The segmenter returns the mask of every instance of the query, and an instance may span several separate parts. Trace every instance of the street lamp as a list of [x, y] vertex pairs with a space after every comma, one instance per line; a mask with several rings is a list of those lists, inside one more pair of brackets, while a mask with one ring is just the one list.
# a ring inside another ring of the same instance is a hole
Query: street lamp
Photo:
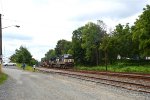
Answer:
[[2, 29], [8, 28], [13, 26], [19, 28], [21, 26], [17, 25], [10, 25], [12, 26], [3, 27]]
[[3, 61], [2, 56], [2, 29], [8, 28], [13, 26], [18, 28], [21, 27], [17, 25], [13, 25], [2, 28], [1, 13], [0, 16], [0, 73], [2, 73], [2, 59]]

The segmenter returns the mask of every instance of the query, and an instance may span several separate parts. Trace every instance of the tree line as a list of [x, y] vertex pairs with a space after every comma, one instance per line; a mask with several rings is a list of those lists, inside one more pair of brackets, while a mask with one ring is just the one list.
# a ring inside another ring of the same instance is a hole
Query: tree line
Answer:
[[25, 63], [32, 66], [33, 65], [38, 64], [38, 61], [33, 58], [31, 54], [26, 47], [20, 46], [20, 48], [15, 50], [15, 52], [12, 56], [11, 54], [10, 60], [13, 62], [20, 63]]
[[106, 30], [106, 26], [104, 22], [100, 20], [96, 24], [92, 22], [89, 22], [83, 26], [80, 27], [72, 32], [72, 41], [68, 41], [63, 39], [58, 41], [56, 46], [54, 49], [50, 49], [45, 55], [46, 56], [40, 60], [42, 60], [51, 59], [49, 58], [59, 56], [66, 53], [72, 54], [75, 60], [75, 64], [90, 65], [113, 64], [120, 59], [121, 62], [122, 61], [129, 59], [133, 61], [134, 60], [139, 60], [147, 58], [145, 57], [150, 57], [150, 5], [147, 5], [144, 9], [143, 7], [143, 12], [135, 22], [133, 26], [130, 26], [129, 23], [125, 24], [126, 25], [118, 24], [115, 28], [115, 29], [109, 33]]
[[[41, 61], [46, 60], [50, 60], [51, 58], [60, 56], [64, 54], [72, 54], [74, 58], [75, 62], [75, 64], [84, 65], [101, 65], [105, 64], [105, 65], [109, 64], [113, 64], [119, 61], [122, 62], [127, 61], [131, 62], [143, 60], [145, 61], [146, 57], [150, 57], [150, 5], [147, 5], [144, 9], [143, 7], [143, 12], [135, 22], [134, 25], [130, 26], [128, 22], [124, 25], [120, 24], [116, 25], [115, 29], [111, 32], [107, 32], [106, 29], [107, 29], [105, 24], [102, 20], [98, 20], [97, 24], [93, 23], [94, 22], [89, 22], [83, 26], [80, 27], [76, 29], [72, 32], [72, 41], [68, 41], [63, 39], [58, 41], [55, 48], [50, 50], [46, 53], [44, 58], [41, 58]], [[17, 48], [15, 54], [11, 55], [11, 60], [20, 63], [25, 62], [29, 64], [32, 64], [36, 62], [32, 57], [30, 53], [27, 49], [21, 46], [19, 50]]]

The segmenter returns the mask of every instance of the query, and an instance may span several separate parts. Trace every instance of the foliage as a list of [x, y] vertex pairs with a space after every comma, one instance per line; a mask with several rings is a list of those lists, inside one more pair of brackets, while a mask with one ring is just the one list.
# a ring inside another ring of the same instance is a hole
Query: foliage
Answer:
[[[140, 18], [136, 20], [135, 25], [131, 26], [128, 23], [124, 25], [120, 24], [116, 25], [115, 29], [110, 33], [108, 34], [106, 31], [106, 26], [104, 22], [100, 20], [99, 19], [97, 24], [93, 23], [94, 22], [89, 22], [83, 26], [80, 27], [76, 29], [72, 32], [72, 41], [68, 41], [63, 39], [58, 41], [56, 46], [54, 50], [52, 49], [48, 51], [43, 59], [48, 59], [55, 56], [59, 56], [63, 54], [68, 53], [72, 54], [77, 65], [93, 65], [91, 66], [100, 65], [104, 65], [104, 61], [106, 66], [107, 65], [114, 64], [121, 66], [127, 65], [131, 63], [128, 62], [135, 62], [130, 64], [134, 65], [135, 63], [135, 65], [139, 64], [138, 60], [139, 61], [143, 60], [148, 61], [144, 58], [150, 57], [150, 6], [148, 5], [143, 9], [143, 13], [138, 17]], [[148, 62], [145, 63], [149, 64]]]
[[72, 49], [75, 60], [76, 61], [78, 62], [76, 63], [84, 64], [85, 61], [87, 64], [94, 65], [99, 64], [100, 56], [99, 52], [101, 51], [99, 49], [100, 45], [101, 41], [102, 43], [102, 39], [104, 35], [107, 32], [104, 29], [104, 27], [101, 27], [105, 24], [101, 21], [99, 21], [99, 25], [96, 24], [91, 22], [87, 23], [86, 25], [81, 27], [74, 31], [73, 30], [72, 43]]
[[[33, 71], [33, 66], [26, 65], [25, 70], [29, 71]], [[22, 69], [22, 64], [21, 63], [17, 63], [17, 67], [20, 69]]]
[[71, 47], [72, 49], [72, 42], [62, 39], [63, 40], [60, 40], [58, 41], [56, 46], [55, 49], [51, 49], [46, 53], [44, 58], [40, 59], [42, 60], [40, 61], [49, 60], [52, 58], [58, 57], [64, 54], [73, 54], [72, 51]]
[[71, 48], [71, 44], [72, 46], [71, 42], [63, 39], [61, 41], [60, 39], [57, 43], [55, 50], [56, 55], [59, 56], [63, 54], [67, 54]]
[[[112, 72], [122, 72], [135, 73], [139, 73], [150, 74], [150, 66], [123, 66], [113, 65], [109, 65], [107, 71]], [[106, 67], [104, 66], [99, 66], [89, 67], [83, 66], [79, 66], [74, 69], [79, 70], [84, 70], [99, 71], [106, 71]]]
[[49, 59], [55, 57], [56, 57], [56, 55], [55, 50], [51, 49], [45, 54], [45, 59]]
[[139, 49], [141, 50], [141, 54], [144, 56], [150, 56], [150, 5], [147, 5], [146, 8], [143, 9], [143, 13], [138, 17], [140, 18], [136, 20], [134, 30], [133, 39], [138, 39], [139, 41]]
[[75, 30], [74, 30], [72, 34], [73, 34], [72, 39], [72, 50], [73, 52], [72, 53], [74, 57], [75, 63], [78, 64], [85, 64], [86, 61], [84, 57], [85, 55], [85, 49], [83, 49], [81, 45], [82, 41], [82, 31], [84, 27], [81, 27], [79, 28]]
[[20, 46], [20, 48], [15, 50], [15, 54], [13, 54], [10, 58], [11, 61], [19, 63], [25, 63], [31, 65], [36, 63], [37, 61], [36, 60], [32, 58], [32, 56], [28, 50], [26, 50], [28, 49], [22, 46]]
[[38, 65], [38, 61], [33, 58], [32, 58], [30, 62], [30, 64], [31, 66], [36, 65]]
[[86, 60], [92, 64], [97, 64], [97, 65], [99, 64], [98, 60], [99, 62], [99, 52], [98, 47], [99, 49], [100, 44], [105, 33], [105, 30], [101, 30], [104, 29], [95, 24], [91, 22], [87, 23], [89, 24], [86, 24], [83, 30], [82, 37], [82, 44], [81, 42], [82, 48], [86, 50], [85, 56]]
[[115, 31], [114, 29], [113, 36], [117, 39], [115, 40], [116, 42], [116, 49], [118, 54], [123, 58], [130, 58], [132, 56], [132, 52], [133, 48], [131, 47], [133, 47], [132, 36], [131, 29], [128, 24], [128, 22], [125, 26], [120, 24], [117, 25]]
[[7, 78], [8, 76], [6, 74], [2, 73], [0, 73], [0, 84], [4, 83], [4, 82]]

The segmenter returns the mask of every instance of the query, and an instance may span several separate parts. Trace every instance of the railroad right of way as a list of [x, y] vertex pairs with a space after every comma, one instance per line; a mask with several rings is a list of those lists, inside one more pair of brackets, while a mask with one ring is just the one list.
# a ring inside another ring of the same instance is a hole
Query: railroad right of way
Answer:
[[122, 88], [129, 90], [145, 93], [150, 93], [150, 75], [133, 74], [121, 73], [102, 72], [97, 72], [97, 73], [90, 71], [91, 72], [85, 71], [72, 71], [56, 69], [51, 69], [39, 67], [40, 68], [37, 68], [38, 71], [43, 72], [51, 73], [55, 73], [63, 75], [70, 77], [79, 79], [93, 82], [103, 84], [109, 85], [117, 87]]

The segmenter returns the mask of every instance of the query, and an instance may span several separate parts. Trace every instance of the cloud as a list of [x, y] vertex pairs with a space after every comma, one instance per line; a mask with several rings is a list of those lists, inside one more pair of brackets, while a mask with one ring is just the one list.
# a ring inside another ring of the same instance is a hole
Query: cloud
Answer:
[[4, 34], [3, 35], [3, 39], [6, 41], [12, 41], [16, 40], [21, 41], [31, 41], [33, 38], [30, 36], [25, 35], [21, 35], [13, 33], [6, 33]]
[[122, 0], [124, 1], [120, 0], [103, 0], [101, 1], [97, 0], [93, 0], [96, 2], [89, 2], [83, 5], [80, 5], [79, 10], [77, 7], [77, 15], [70, 19], [77, 21], [95, 20], [96, 20], [104, 18], [118, 19], [120, 19], [127, 18], [127, 17], [135, 15], [137, 13], [142, 11], [142, 9], [146, 4], [146, 0], [144, 0], [145, 2], [141, 2], [141, 0]]
[[50, 0], [31, 0], [33, 4], [35, 4], [41, 6], [42, 4], [42, 6], [47, 4], [49, 1]]
[[[22, 45], [27, 47], [31, 53], [35, 58], [36, 59], [40, 60], [41, 57], [44, 57], [44, 54], [50, 49], [52, 49], [56, 47], [57, 41], [61, 39], [65, 39], [71, 41], [72, 34], [73, 30], [74, 30], [84, 25], [88, 22], [91, 21], [96, 23], [97, 20], [102, 20], [106, 23], [109, 28], [114, 27], [119, 23], [133, 23], [138, 16], [142, 12], [143, 6], [144, 8], [146, 4], [150, 4], [150, 1], [146, 0], [91, 0], [3, 0], [3, 4], [1, 5], [4, 7], [0, 7], [4, 16], [3, 17], [2, 23], [3, 27], [11, 25], [17, 25], [15, 24], [22, 26], [18, 29], [14, 28], [8, 28], [5, 30], [3, 30], [3, 46], [5, 46], [6, 55], [10, 56], [14, 52], [16, 48], [18, 48]], [[11, 19], [9, 20], [3, 20], [5, 19]]]

